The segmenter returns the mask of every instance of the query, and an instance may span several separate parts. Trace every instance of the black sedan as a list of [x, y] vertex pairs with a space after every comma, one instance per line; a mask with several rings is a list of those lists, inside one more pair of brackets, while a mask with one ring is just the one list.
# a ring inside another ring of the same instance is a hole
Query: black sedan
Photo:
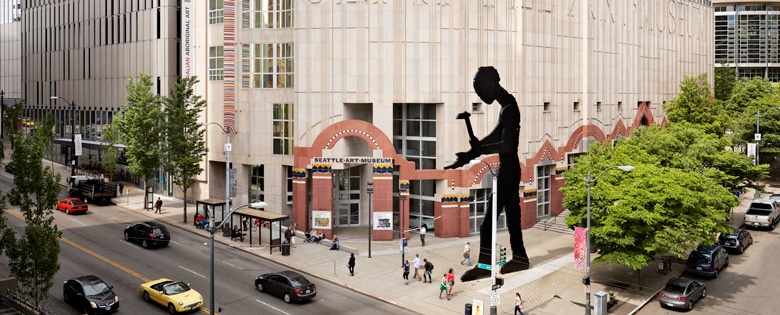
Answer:
[[267, 292], [274, 295], [282, 297], [287, 304], [293, 301], [302, 301], [311, 299], [316, 296], [316, 285], [308, 281], [305, 277], [298, 273], [293, 271], [282, 271], [282, 272], [259, 275], [255, 281], [255, 288], [260, 292]]
[[73, 306], [82, 313], [89, 314], [103, 314], [115, 311], [119, 308], [119, 300], [116, 294], [112, 290], [113, 287], [107, 284], [97, 276], [92, 275], [88, 275], [64, 281], [63, 296], [65, 302]]
[[739, 253], [740, 254], [744, 252], [745, 248], [753, 243], [752, 235], [748, 231], [741, 229], [734, 228], [732, 233], [726, 234], [721, 234], [718, 241], [720, 245], [726, 249], [731, 252]]
[[154, 246], [167, 246], [171, 240], [170, 233], [162, 223], [147, 221], [149, 222], [140, 222], [127, 226], [124, 230], [124, 240], [141, 244], [142, 247], [147, 248]]
[[701, 282], [693, 280], [681, 278], [670, 278], [664, 288], [658, 294], [658, 299], [662, 307], [675, 308], [690, 310], [692, 309], [694, 303], [700, 299], [706, 297], [707, 293], [705, 284]]

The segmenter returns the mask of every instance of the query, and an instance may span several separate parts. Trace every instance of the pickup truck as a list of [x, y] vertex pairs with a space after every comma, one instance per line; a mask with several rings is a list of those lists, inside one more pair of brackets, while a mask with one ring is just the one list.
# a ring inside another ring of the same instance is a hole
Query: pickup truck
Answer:
[[69, 185], [69, 193], [70, 197], [79, 198], [92, 203], [102, 206], [111, 204], [111, 198], [116, 197], [117, 188], [115, 183], [106, 182], [101, 179], [97, 179], [90, 176], [71, 176], [68, 181]]
[[778, 209], [778, 205], [775, 201], [767, 199], [755, 199], [751, 204], [744, 217], [744, 223], [745, 227], [752, 227], [756, 228], [761, 227], [767, 227], [772, 230], [780, 220], [780, 209]]

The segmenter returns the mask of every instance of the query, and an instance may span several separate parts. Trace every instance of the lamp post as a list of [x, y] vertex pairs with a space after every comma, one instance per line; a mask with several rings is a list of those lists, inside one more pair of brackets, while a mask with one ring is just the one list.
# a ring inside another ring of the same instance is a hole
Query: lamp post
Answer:
[[496, 262], [497, 228], [497, 202], [498, 204], [497, 192], [498, 182], [497, 184], [498, 175], [490, 164], [483, 160], [473, 160], [469, 163], [474, 164], [484, 163], [493, 177], [492, 180], [492, 189], [491, 196], [492, 194], [491, 225], [491, 292], [491, 298], [490, 315], [497, 315], [497, 306], [494, 302], [493, 296], [497, 296], [496, 291], [498, 288], [496, 281], [496, 273], [497, 267]]
[[369, 225], [368, 246], [368, 258], [372, 258], [371, 252], [372, 253], [371, 249], [373, 229], [373, 223], [372, 200], [372, 195], [374, 190], [373, 186], [373, 182], [368, 182], [367, 184], [367, 188], [366, 190], [369, 196], [369, 217], [368, 221]]
[[587, 187], [587, 219], [586, 226], [586, 277], [582, 279], [585, 286], [586, 301], [585, 314], [590, 315], [591, 313], [590, 288], [590, 271], [591, 263], [590, 259], [591, 247], [590, 235], [591, 219], [591, 185], [597, 181], [606, 171], [613, 169], [619, 169], [628, 172], [633, 171], [635, 167], [628, 165], [623, 165], [619, 166], [612, 166], [605, 169], [597, 176], [593, 178], [589, 169], [586, 179], [584, 179]]
[[[214, 281], [215, 277], [214, 273], [214, 234], [218, 229], [222, 227], [226, 220], [223, 218], [222, 222], [218, 226], [214, 226], [213, 212], [210, 221], [210, 227], [211, 227], [209, 232], [210, 236], [210, 305], [209, 309], [211, 315], [215, 315], [215, 294]], [[263, 202], [257, 202], [249, 204], [243, 205], [229, 211], [224, 217], [229, 217], [235, 211], [243, 208], [248, 207], [255, 209], [262, 209], [267, 207], [267, 203]]]
[[[214, 122], [208, 122], [201, 125], [202, 126], [215, 125], [219, 126], [226, 135], [225, 151], [226, 153], [226, 161], [225, 202], [225, 210], [230, 210], [230, 152], [233, 149], [230, 141], [230, 128], [224, 128], [221, 124]], [[213, 264], [214, 256], [214, 233], [217, 227], [214, 226], [215, 220], [214, 222], [215, 213], [211, 214], [209, 226], [212, 227], [210, 234], [211, 234], [211, 271], [210, 275], [211, 279], [210, 290], [210, 310], [212, 315], [214, 314], [214, 262]], [[225, 223], [225, 218], [229, 215], [224, 215], [220, 227]], [[229, 214], [233, 212], [231, 210]]]
[[[761, 134], [759, 133], [760, 119], [762, 116], [759, 111], [758, 111], [755, 116], [756, 116], [756, 132], [754, 136], [754, 139], [756, 142], [755, 161], [755, 165], [758, 166], [760, 162], [759, 161], [759, 143], [761, 139]], [[760, 192], [758, 188], [755, 189], [754, 199], [756, 199], [760, 198]], [[760, 180], [756, 180], [756, 184], [759, 184]]]
[[5, 135], [5, 122], [6, 124], [4, 113], [4, 90], [0, 90], [0, 138], [4, 137]]
[[75, 107], [76, 105], [75, 100], [70, 102], [66, 99], [58, 96], [49, 96], [53, 100], [60, 99], [66, 102], [71, 108], [71, 133], [72, 155], [71, 176], [75, 176], [75, 169], [78, 164], [78, 157], [76, 154], [75, 131]]

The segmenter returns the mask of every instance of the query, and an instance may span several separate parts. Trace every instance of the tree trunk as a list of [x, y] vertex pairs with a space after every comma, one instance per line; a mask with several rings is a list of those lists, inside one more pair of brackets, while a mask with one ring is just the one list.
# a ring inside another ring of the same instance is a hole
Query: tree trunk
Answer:
[[[186, 194], [187, 189], [185, 187], [183, 190], [183, 200], [184, 206], [183, 216], [183, 221], [186, 225], [187, 221], [187, 192]], [[198, 222], [193, 222], [196, 223]]]

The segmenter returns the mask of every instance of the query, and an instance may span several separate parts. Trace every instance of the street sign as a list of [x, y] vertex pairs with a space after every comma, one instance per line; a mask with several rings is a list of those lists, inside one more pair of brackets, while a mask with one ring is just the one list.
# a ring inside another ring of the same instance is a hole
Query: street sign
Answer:
[[760, 141], [761, 139], [762, 134], [758, 133], [755, 133], [754, 136], [754, 140], [756, 141]]
[[495, 284], [491, 286], [491, 289], [493, 290], [497, 290], [503, 285], [498, 284]]
[[477, 266], [477, 268], [488, 270], [492, 270], [492, 266], [488, 264], [480, 263], [478, 263]]
[[498, 266], [502, 266], [506, 264], [506, 260], [501, 260], [496, 263]]
[[491, 292], [491, 306], [496, 306], [500, 305], [500, 301], [499, 296], [497, 292], [493, 292], [492, 294]]

